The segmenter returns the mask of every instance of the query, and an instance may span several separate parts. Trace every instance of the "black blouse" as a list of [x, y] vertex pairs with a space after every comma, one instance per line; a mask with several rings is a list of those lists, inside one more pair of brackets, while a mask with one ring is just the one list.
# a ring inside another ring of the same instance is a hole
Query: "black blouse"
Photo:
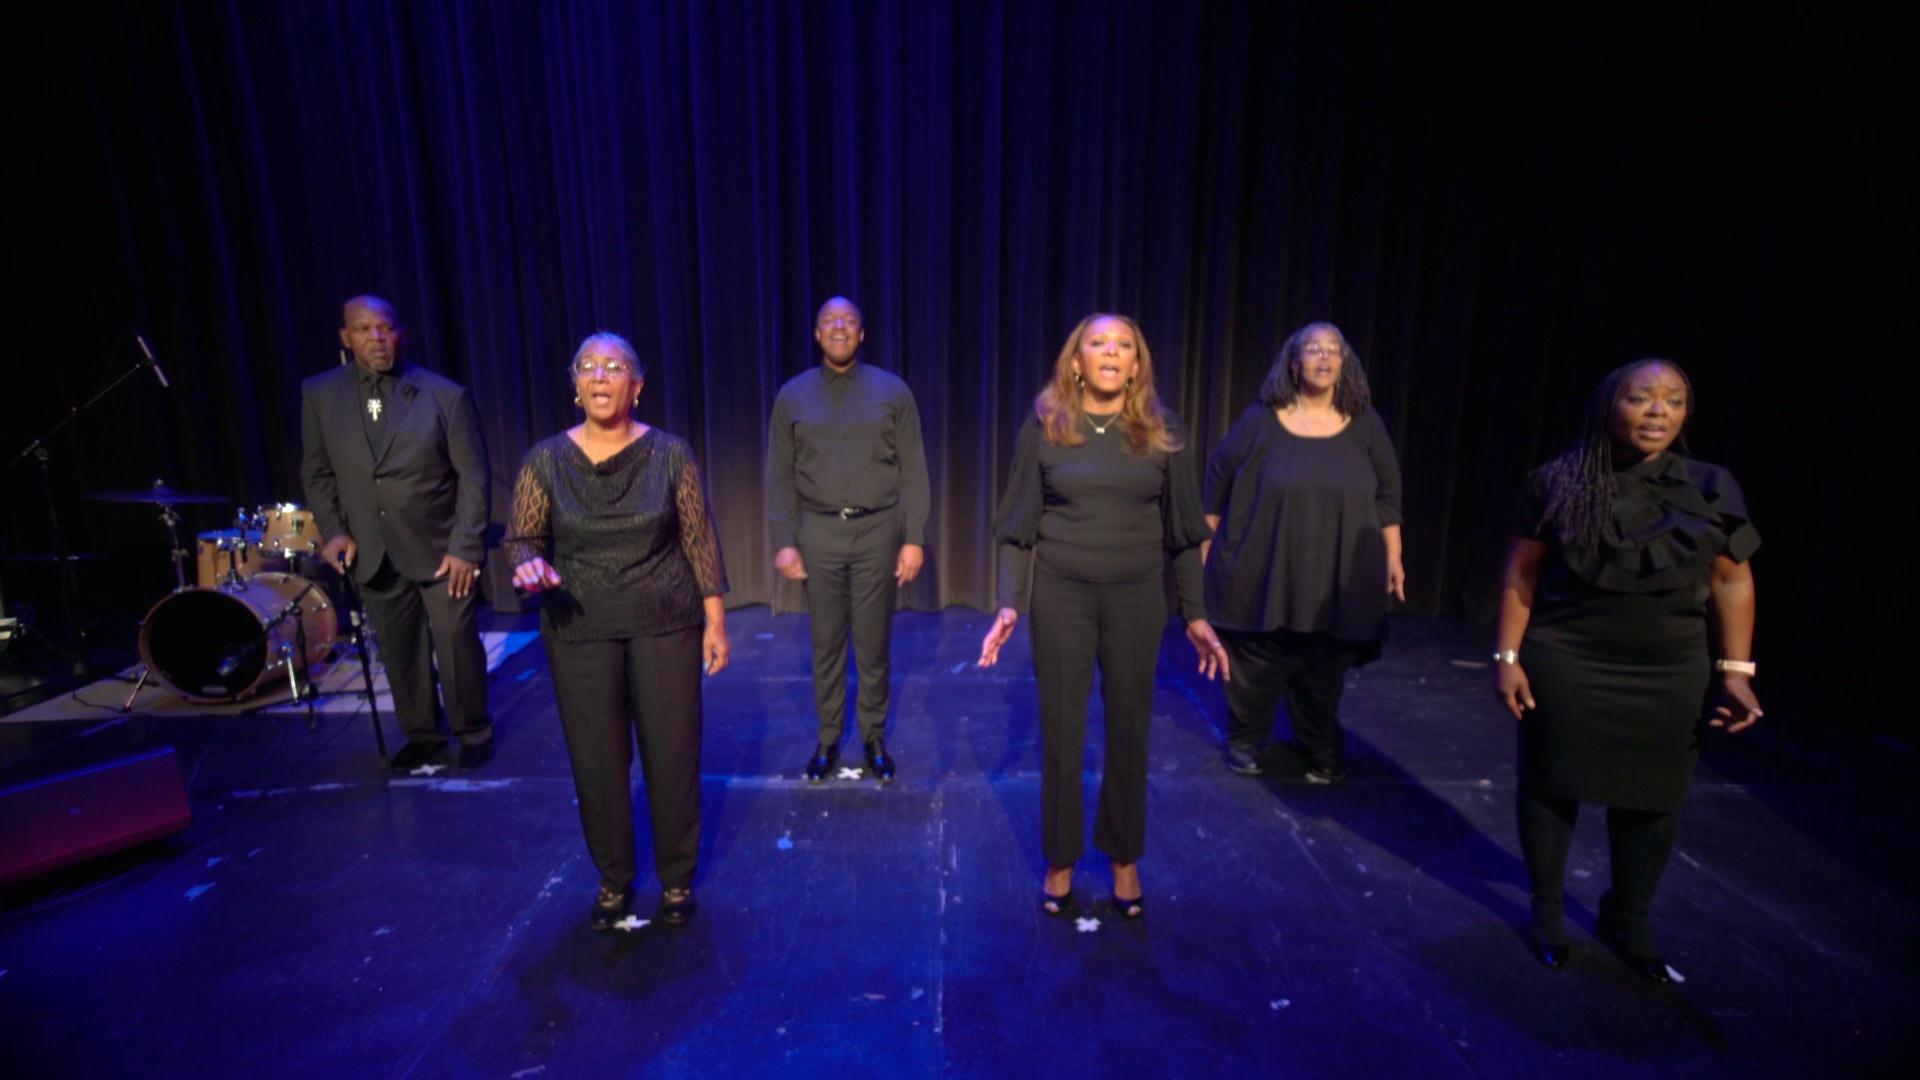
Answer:
[[1000, 606], [1025, 611], [1034, 560], [1055, 576], [1095, 583], [1135, 582], [1162, 574], [1168, 554], [1173, 555], [1181, 614], [1186, 622], [1208, 617], [1202, 589], [1199, 545], [1210, 537], [1200, 505], [1193, 451], [1186, 431], [1177, 418], [1167, 413], [1166, 424], [1183, 449], [1134, 457], [1117, 425], [1102, 435], [1083, 425], [1086, 441], [1078, 447], [1049, 444], [1039, 419], [1031, 414], [1019, 432], [1010, 476], [995, 518], [995, 535], [1000, 544], [998, 587]]
[[542, 608], [542, 631], [564, 641], [604, 640], [672, 632], [704, 621], [703, 598], [724, 594], [728, 586], [706, 494], [689, 445], [679, 438], [653, 428], [597, 465], [565, 432], [542, 441], [527, 452], [517, 479], [506, 549], [515, 566], [547, 553], [564, 584], [550, 592]]
[[1257, 404], [1244, 411], [1207, 463], [1205, 512], [1222, 518], [1206, 567], [1206, 598], [1215, 625], [1250, 632], [1323, 632], [1344, 641], [1370, 644], [1362, 659], [1374, 658], [1387, 631], [1386, 550], [1382, 529], [1401, 524], [1401, 474], [1390, 438], [1380, 417], [1371, 407], [1354, 417], [1339, 433], [1322, 437], [1297, 436], [1286, 429], [1272, 409]]
[[1528, 641], [1629, 662], [1665, 662], [1705, 654], [1712, 561], [1722, 554], [1737, 562], [1748, 561], [1761, 545], [1760, 535], [1750, 520], [1742, 491], [1728, 469], [1668, 452], [1615, 472], [1614, 510], [1595, 551], [1582, 555], [1566, 547], [1545, 515], [1553, 492], [1548, 468], [1537, 469], [1527, 479], [1516, 528], [1520, 535], [1547, 543], [1551, 549], [1535, 593], [1526, 636]]

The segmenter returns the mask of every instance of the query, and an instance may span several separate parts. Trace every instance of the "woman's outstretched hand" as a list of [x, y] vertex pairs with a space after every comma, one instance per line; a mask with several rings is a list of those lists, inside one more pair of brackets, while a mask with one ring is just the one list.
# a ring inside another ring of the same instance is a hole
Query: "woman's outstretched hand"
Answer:
[[1012, 608], [1001, 608], [983, 640], [981, 653], [976, 665], [980, 667], [990, 667], [996, 663], [1001, 649], [1011, 637], [1018, 618], [1018, 612]]

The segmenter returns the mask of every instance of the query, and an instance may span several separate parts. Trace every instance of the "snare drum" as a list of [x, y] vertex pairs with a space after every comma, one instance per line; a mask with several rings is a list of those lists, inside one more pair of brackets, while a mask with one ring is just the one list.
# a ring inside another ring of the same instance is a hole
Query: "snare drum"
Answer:
[[265, 571], [288, 569], [285, 559], [271, 556], [263, 547], [261, 531], [256, 530], [227, 529], [198, 533], [197, 538], [197, 563], [196, 582], [200, 587], [209, 588], [227, 583], [236, 576], [243, 579]]
[[[323, 662], [336, 641], [337, 617], [327, 594], [314, 583], [296, 575], [264, 571], [232, 586], [183, 590], [166, 596], [149, 611], [139, 634], [139, 654], [156, 679], [191, 701], [210, 703], [235, 702], [251, 695], [272, 679], [284, 677], [284, 665], [297, 660], [300, 630], [303, 626], [308, 663]], [[281, 618], [281, 614], [299, 597], [299, 615]]]

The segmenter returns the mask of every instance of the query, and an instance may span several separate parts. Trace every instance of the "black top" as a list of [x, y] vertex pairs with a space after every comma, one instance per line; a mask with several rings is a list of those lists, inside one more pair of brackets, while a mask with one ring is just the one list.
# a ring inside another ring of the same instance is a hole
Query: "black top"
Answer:
[[651, 428], [632, 443], [596, 465], [565, 432], [541, 441], [527, 452], [516, 482], [510, 533], [504, 544], [515, 566], [547, 553], [564, 584], [551, 591], [542, 608], [542, 631], [564, 641], [602, 640], [669, 633], [704, 621], [703, 598], [725, 593], [727, 581], [705, 491], [689, 446], [683, 439]]
[[1401, 524], [1401, 475], [1392, 444], [1379, 415], [1369, 407], [1338, 433], [1323, 437], [1303, 437], [1288, 431], [1273, 410], [1257, 404], [1243, 412], [1208, 462], [1205, 485], [1205, 512], [1222, 518], [1206, 567], [1206, 601], [1215, 625], [1250, 632], [1320, 632], [1363, 645], [1361, 660], [1377, 658], [1387, 618], [1385, 527]]
[[1099, 435], [1083, 424], [1086, 440], [1081, 446], [1059, 446], [1047, 442], [1040, 420], [1031, 414], [1019, 432], [1008, 484], [995, 517], [995, 537], [1000, 541], [998, 605], [1025, 611], [1034, 560], [1056, 576], [1096, 583], [1134, 582], [1161, 574], [1168, 554], [1173, 555], [1181, 614], [1186, 621], [1208, 618], [1202, 589], [1199, 545], [1210, 537], [1200, 505], [1194, 454], [1183, 426], [1176, 417], [1166, 414], [1169, 431], [1183, 445], [1181, 450], [1133, 456], [1118, 425]]
[[900, 506], [904, 543], [923, 546], [930, 498], [927, 468], [916, 403], [906, 383], [895, 375], [856, 361], [846, 372], [836, 372], [824, 364], [793, 377], [778, 392], [771, 415], [766, 476], [766, 508], [771, 542], [776, 549], [795, 545], [798, 511], [828, 512], [848, 508], [871, 510]]
[[1529, 475], [1516, 528], [1521, 535], [1548, 543], [1552, 549], [1542, 568], [1526, 635], [1527, 641], [1625, 662], [1669, 663], [1708, 655], [1707, 605], [1712, 561], [1721, 554], [1743, 563], [1760, 547], [1760, 536], [1750, 521], [1742, 492], [1729, 470], [1669, 452], [1614, 473], [1616, 488], [1611, 519], [1595, 552], [1583, 558], [1568, 550], [1544, 519], [1551, 490], [1545, 467]]

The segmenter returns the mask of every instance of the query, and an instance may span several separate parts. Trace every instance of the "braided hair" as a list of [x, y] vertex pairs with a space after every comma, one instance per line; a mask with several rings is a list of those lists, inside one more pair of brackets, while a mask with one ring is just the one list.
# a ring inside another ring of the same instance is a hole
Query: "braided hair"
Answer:
[[1578, 558], [1591, 558], [1612, 522], [1613, 497], [1615, 493], [1613, 417], [1630, 376], [1650, 366], [1663, 366], [1678, 375], [1686, 389], [1686, 414], [1673, 446], [1685, 452], [1684, 427], [1695, 409], [1692, 382], [1681, 367], [1668, 359], [1646, 358], [1622, 366], [1604, 376], [1593, 392], [1578, 433], [1566, 451], [1543, 466], [1548, 492], [1543, 521], [1551, 525], [1563, 546]]

